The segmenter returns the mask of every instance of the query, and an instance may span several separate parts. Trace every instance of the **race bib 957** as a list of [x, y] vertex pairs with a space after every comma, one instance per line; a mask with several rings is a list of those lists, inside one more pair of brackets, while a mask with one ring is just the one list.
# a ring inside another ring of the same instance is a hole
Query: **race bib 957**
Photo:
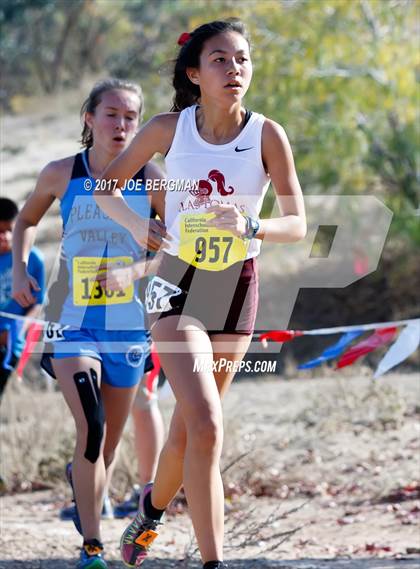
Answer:
[[209, 212], [208, 214], [185, 214], [181, 216], [180, 225], [180, 238], [179, 257], [187, 263], [199, 268], [212, 271], [220, 271], [225, 269], [237, 262], [243, 261], [246, 257], [249, 242], [235, 236], [229, 231], [216, 228], [207, 225], [207, 222], [215, 216]]

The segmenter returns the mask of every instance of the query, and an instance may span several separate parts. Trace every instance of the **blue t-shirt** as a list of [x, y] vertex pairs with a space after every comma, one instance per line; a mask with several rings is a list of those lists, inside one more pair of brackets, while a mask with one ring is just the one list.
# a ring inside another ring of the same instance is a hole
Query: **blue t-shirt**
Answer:
[[[0, 254], [0, 310], [6, 312], [18, 315], [24, 315], [30, 308], [23, 307], [11, 298], [12, 286], [12, 253], [8, 252], [4, 254]], [[33, 295], [36, 299], [36, 304], [43, 304], [45, 289], [45, 274], [44, 263], [42, 254], [37, 248], [33, 248], [30, 253], [28, 261], [28, 273], [35, 278], [40, 288], [40, 291], [32, 291]], [[24, 338], [22, 333], [23, 321], [12, 320], [5, 317], [0, 316], [0, 330], [8, 330], [11, 341], [11, 352], [19, 358], [24, 346]]]

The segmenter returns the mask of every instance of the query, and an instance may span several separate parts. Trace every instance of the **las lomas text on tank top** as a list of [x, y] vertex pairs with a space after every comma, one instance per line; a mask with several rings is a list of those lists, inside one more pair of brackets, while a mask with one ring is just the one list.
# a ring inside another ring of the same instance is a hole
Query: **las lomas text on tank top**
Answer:
[[[196, 114], [197, 104], [184, 110], [180, 113], [172, 145], [165, 159], [168, 180], [178, 181], [173, 190], [166, 191], [165, 220], [168, 231], [174, 238], [167, 252], [188, 261], [187, 256], [197, 252], [198, 266], [211, 270], [220, 270], [242, 257], [248, 259], [258, 255], [262, 241], [255, 239], [245, 241], [243, 245], [235, 240], [233, 247], [229, 237], [230, 233], [211, 230], [206, 239], [205, 222], [212, 214], [203, 215], [209, 207], [221, 204], [234, 204], [241, 214], [258, 218], [269, 183], [269, 178], [264, 169], [261, 154], [262, 130], [265, 118], [262, 114], [248, 113], [249, 119], [237, 137], [229, 143], [217, 145], [206, 142], [199, 134], [196, 124]], [[207, 258], [203, 258], [203, 247], [208, 253]], [[234, 253], [235, 246], [237, 250], [231, 261], [227, 258]], [[212, 236], [214, 243], [209, 243]]]

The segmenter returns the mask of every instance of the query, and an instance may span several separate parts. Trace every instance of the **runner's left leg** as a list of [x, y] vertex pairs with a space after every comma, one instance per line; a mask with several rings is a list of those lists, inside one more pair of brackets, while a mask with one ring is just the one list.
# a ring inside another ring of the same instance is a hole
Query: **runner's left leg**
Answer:
[[52, 363], [53, 369], [65, 399], [72, 413], [76, 426], [76, 444], [72, 466], [72, 476], [77, 507], [85, 540], [94, 539], [100, 540], [100, 533], [99, 524], [106, 473], [102, 453], [105, 438], [106, 428], [100, 411], [101, 403], [98, 390], [101, 382], [101, 362], [97, 359], [91, 357], [83, 356], [79, 357], [53, 358]]

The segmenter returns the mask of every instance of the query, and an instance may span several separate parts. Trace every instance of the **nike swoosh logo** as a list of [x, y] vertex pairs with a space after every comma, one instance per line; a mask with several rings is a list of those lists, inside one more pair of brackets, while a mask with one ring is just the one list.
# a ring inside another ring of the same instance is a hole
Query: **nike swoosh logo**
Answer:
[[241, 152], [249, 150], [255, 147], [242, 148], [240, 149], [237, 145], [235, 148], [235, 152]]

